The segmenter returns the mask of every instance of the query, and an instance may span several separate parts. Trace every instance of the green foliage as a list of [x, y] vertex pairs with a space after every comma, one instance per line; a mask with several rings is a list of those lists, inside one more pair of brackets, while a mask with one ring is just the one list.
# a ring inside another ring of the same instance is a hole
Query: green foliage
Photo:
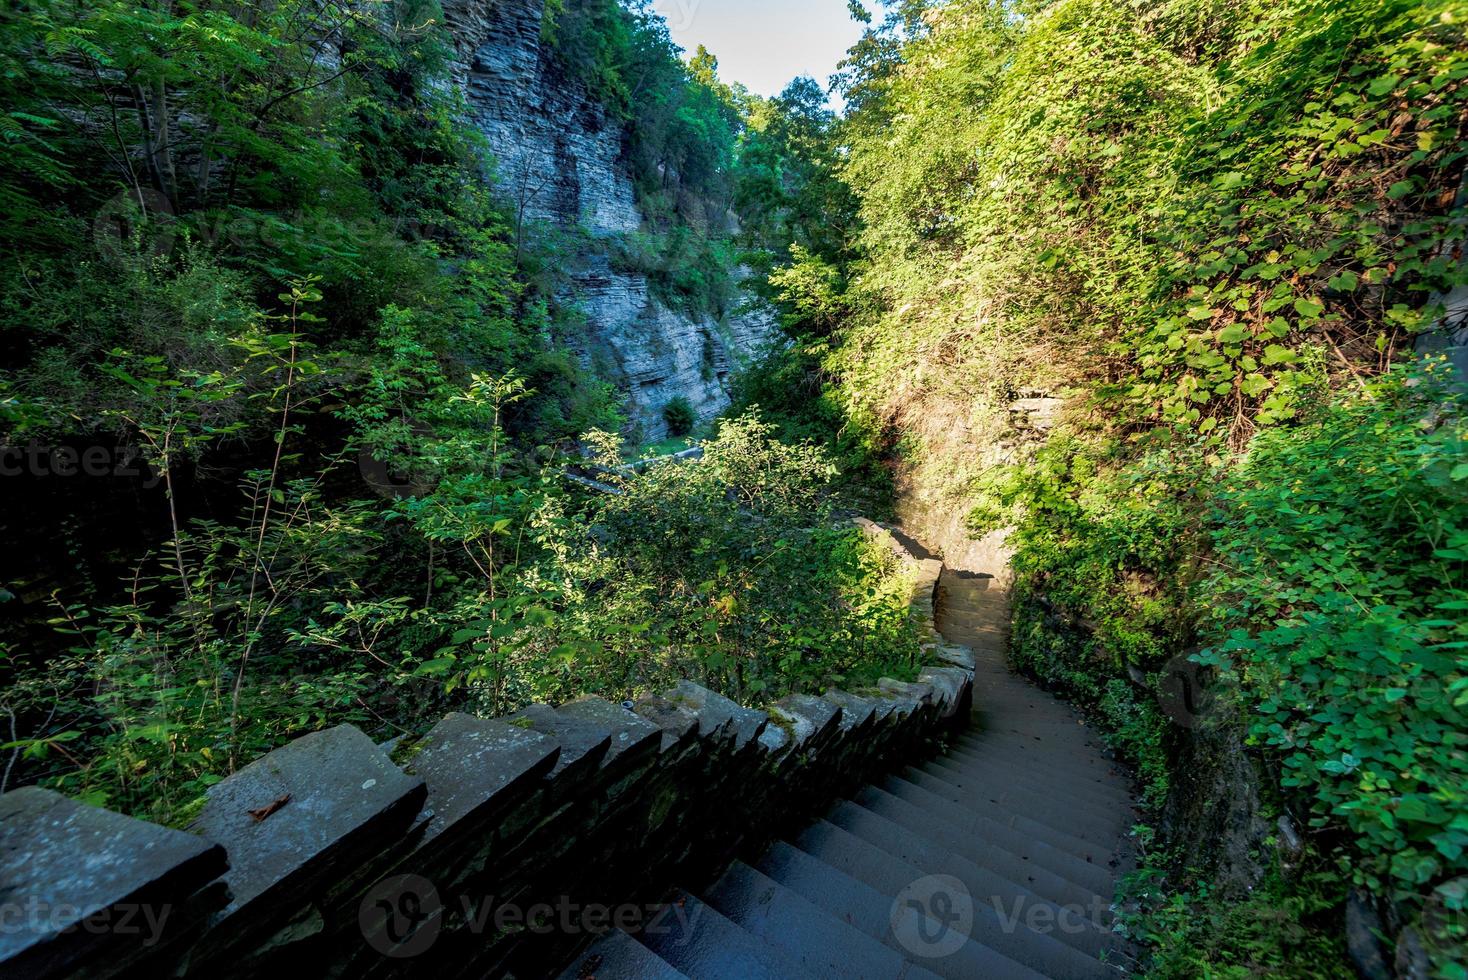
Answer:
[[1122, 886], [1121, 932], [1155, 951], [1146, 975], [1161, 980], [1188, 980], [1201, 976], [1241, 979], [1263, 976], [1307, 980], [1356, 976], [1348, 964], [1337, 924], [1344, 891], [1338, 879], [1315, 866], [1288, 881], [1276, 868], [1245, 901], [1226, 901], [1213, 894], [1206, 881], [1195, 882], [1190, 890], [1173, 889], [1167, 867], [1186, 859], [1181, 856], [1149, 854], [1142, 868], [1128, 876]]
[[[1418, 333], [1439, 316], [1432, 299], [1464, 284], [1461, 184], [1468, 53], [1461, 3], [1330, 0], [1135, 3], [914, 0], [889, 3], [843, 66], [842, 174], [858, 198], [860, 217], [848, 254], [804, 252], [771, 277], [792, 326], [822, 336], [818, 399], [898, 448], [906, 478], [927, 494], [966, 502], [975, 534], [1010, 528], [1017, 574], [1014, 660], [1089, 706], [1142, 775], [1154, 805], [1176, 791], [1175, 734], [1152, 702], [1162, 669], [1200, 648], [1226, 687], [1226, 719], [1262, 766], [1268, 806], [1312, 814], [1316, 879], [1273, 881], [1263, 899], [1209, 909], [1206, 881], [1170, 882], [1156, 970], [1161, 975], [1338, 974], [1335, 905], [1348, 882], [1395, 900], [1409, 917], [1433, 889], [1463, 874], [1462, 585], [1462, 431], [1458, 406], [1404, 361]], [[1055, 430], [1028, 427], [1013, 402], [1045, 392], [1068, 400]], [[1241, 923], [1267, 902], [1286, 914], [1255, 929]], [[1153, 870], [1184, 875], [1164, 853]]]
[[[657, 469], [612, 500], [567, 496], [562, 470], [586, 430], [620, 427], [619, 394], [584, 365], [588, 324], [560, 303], [568, 258], [592, 246], [582, 234], [516, 227], [484, 176], [494, 167], [447, 75], [452, 49], [435, 3], [105, 4], [42, 0], [0, 14], [0, 219], [6, 261], [0, 264], [0, 439], [117, 440], [142, 451], [158, 485], [87, 488], [62, 505], [57, 527], [12, 529], [37, 543], [37, 567], [9, 571], [33, 594], [0, 641], [0, 714], [13, 721], [1, 787], [35, 781], [155, 820], [185, 820], [206, 788], [288, 738], [352, 721], [381, 734], [420, 731], [450, 709], [499, 714], [529, 702], [599, 691], [622, 699], [688, 676], [751, 700], [909, 669], [919, 649], [905, 622], [906, 587], [888, 558], [831, 520], [832, 463], [817, 449], [779, 443], [757, 418], [732, 420], [710, 445], [707, 464]], [[612, 260], [645, 272], [667, 304], [715, 322], [736, 312], [738, 145], [757, 100], [722, 83], [706, 51], [685, 65], [656, 15], [607, 0], [549, 2], [544, 37], [627, 130], [627, 153], [647, 222], [646, 233], [609, 246]], [[687, 403], [668, 406], [670, 427], [687, 433], [695, 420]], [[81, 579], [64, 566], [82, 552], [100, 570]], [[114, 542], [117, 522], [139, 524], [136, 547]], [[27, 503], [46, 504], [43, 484], [20, 480]]]
[[1054, 683], [1101, 718], [1115, 747], [1134, 764], [1144, 784], [1146, 800], [1159, 805], [1167, 798], [1171, 769], [1165, 735], [1170, 724], [1147, 695], [1133, 687], [1130, 674], [1155, 675], [1192, 639], [1191, 585], [1202, 497], [1194, 485], [1201, 462], [1197, 452], [1178, 445], [1128, 467], [1118, 447], [1057, 438], [1039, 450], [1028, 464], [992, 477], [971, 520], [976, 532], [1012, 523], [1017, 581], [1013, 660], [1016, 666]]
[[772, 271], [768, 280], [786, 312], [786, 328], [798, 336], [804, 333], [820, 336], [829, 335], [851, 312], [850, 301], [846, 295], [846, 283], [839, 266], [812, 253], [798, 243], [790, 246], [790, 264]]
[[777, 258], [793, 246], [818, 256], [850, 258], [850, 246], [857, 219], [857, 202], [848, 185], [840, 177], [842, 127], [828, 106], [826, 94], [815, 80], [805, 77], [794, 80], [778, 97], [752, 107], [740, 152], [735, 192], [739, 212], [756, 218], [755, 234]]
[[686, 64], [669, 35], [666, 22], [644, 3], [623, 4], [617, 0], [560, 0], [547, 6], [548, 32], [567, 69], [580, 78], [609, 110], [628, 124], [633, 175], [645, 204], [655, 205], [659, 198], [689, 218], [704, 218], [690, 212], [694, 202], [677, 200], [686, 192], [709, 206], [709, 214], [719, 215], [729, 206], [731, 174], [743, 112], [753, 99], [741, 88], [730, 88], [717, 79], [717, 61], [705, 50]]
[[1215, 497], [1212, 537], [1219, 570], [1203, 584], [1199, 602], [1213, 611], [1205, 626], [1210, 647], [1196, 659], [1221, 670], [1221, 680], [1245, 710], [1251, 738], [1278, 761], [1282, 785], [1310, 799], [1314, 825], [1346, 837], [1352, 850], [1340, 855], [1340, 872], [1367, 889], [1415, 895], [1431, 884], [1468, 873], [1468, 773], [1462, 725], [1468, 690], [1468, 468], [1463, 465], [1468, 428], [1457, 401], [1439, 389], [1429, 374], [1389, 379], [1323, 410], [1297, 428], [1263, 433]]
[[1465, 96], [1463, 27], [1449, 3], [1164, 4], [1141, 18], [1123, 4], [1049, 3], [1041, 15], [1015, 17], [1008, 5], [975, 1], [929, 5], [923, 29], [900, 47], [902, 69], [848, 80], [864, 97], [848, 126], [853, 149], [845, 173], [861, 195], [863, 256], [851, 278], [881, 301], [852, 323], [843, 367], [852, 399], [880, 412], [945, 394], [929, 370], [934, 357], [990, 397], [1023, 386], [1090, 383], [1119, 422], [1178, 424], [1238, 448], [1256, 428], [1292, 418], [1327, 373], [1381, 372], [1421, 323], [1427, 296], [1462, 281], [1451, 251], [1463, 234], [1452, 210], [1464, 154], [1456, 133]]
[[663, 407], [663, 417], [667, 426], [668, 434], [673, 437], [680, 437], [689, 435], [692, 431], [696, 420], [696, 416], [692, 407], [687, 398], [679, 395]]
[[691, 677], [744, 701], [764, 702], [796, 690], [825, 690], [825, 685], [870, 681], [896, 670], [906, 676], [916, 664], [918, 646], [907, 619], [907, 586], [889, 556], [850, 526], [833, 525], [835, 466], [819, 448], [776, 441], [773, 427], [752, 415], [725, 421], [698, 464], [656, 466], [579, 515], [551, 505], [541, 517], [543, 542], [557, 560], [541, 572], [561, 614], [555, 630], [566, 654], [567, 688], [616, 694], [655, 688], [670, 678]]
[[853, 423], [846, 415], [842, 403], [825, 384], [827, 377], [821, 364], [831, 350], [828, 341], [812, 340], [808, 342], [773, 347], [736, 376], [732, 394], [735, 412], [757, 411], [778, 427], [784, 439], [818, 444], [830, 453], [854, 490], [864, 496], [862, 504], [875, 514], [890, 507], [891, 474], [882, 461], [885, 445], [882, 434]]

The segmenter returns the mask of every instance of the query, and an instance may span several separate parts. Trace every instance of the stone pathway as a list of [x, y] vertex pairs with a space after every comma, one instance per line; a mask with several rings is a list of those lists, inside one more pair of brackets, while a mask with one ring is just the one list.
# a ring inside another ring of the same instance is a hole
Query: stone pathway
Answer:
[[901, 770], [836, 805], [815, 825], [776, 844], [756, 861], [738, 863], [710, 888], [678, 894], [660, 922], [637, 937], [614, 932], [563, 973], [562, 980], [754, 980], [948, 978], [959, 980], [1125, 977], [1131, 958], [1127, 945], [1110, 930], [1112, 897], [1127, 860], [1126, 834], [1138, 818], [1129, 783], [1073, 709], [1008, 671], [1005, 658], [1009, 619], [1008, 597], [992, 577], [946, 570], [940, 584], [937, 625], [948, 642], [971, 648], [975, 659], [974, 724], [933, 761]]

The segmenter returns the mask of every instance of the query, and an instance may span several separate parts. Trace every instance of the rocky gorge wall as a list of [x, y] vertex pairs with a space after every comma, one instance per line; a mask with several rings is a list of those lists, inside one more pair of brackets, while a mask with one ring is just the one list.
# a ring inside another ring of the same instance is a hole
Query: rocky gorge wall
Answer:
[[728, 378], [777, 333], [774, 312], [758, 307], [720, 319], [673, 310], [652, 293], [647, 276], [619, 269], [611, 259], [619, 240], [638, 232], [645, 224], [624, 159], [624, 130], [576, 79], [567, 76], [541, 37], [545, 0], [445, 0], [445, 18], [458, 52], [453, 78], [466, 95], [471, 123], [484, 135], [496, 158], [498, 189], [511, 206], [524, 235], [551, 234], [568, 243], [569, 280], [561, 300], [580, 305], [588, 319], [589, 348], [579, 352], [587, 363], [611, 361], [615, 382], [627, 395], [629, 417], [651, 438], [665, 435], [662, 409], [676, 397], [687, 397], [700, 421], [708, 421], [729, 405]]
[[214, 786], [187, 830], [170, 829], [81, 804], [45, 789], [25, 788], [0, 796], [0, 977], [379, 977], [552, 976], [599, 933], [661, 928], [680, 908], [663, 903], [671, 886], [697, 887], [718, 875], [739, 854], [758, 853], [777, 835], [801, 827], [873, 777], [934, 751], [938, 738], [967, 723], [972, 703], [972, 653], [940, 642], [933, 625], [933, 603], [943, 564], [916, 559], [882, 528], [865, 523], [866, 531], [898, 552], [913, 584], [911, 610], [932, 661], [914, 684], [885, 679], [869, 689], [788, 696], [764, 711], [743, 707], [690, 682], [622, 705], [591, 697], [555, 707], [537, 704], [500, 720], [453, 714], [423, 736], [380, 745], [351, 725], [320, 731], [279, 748]]

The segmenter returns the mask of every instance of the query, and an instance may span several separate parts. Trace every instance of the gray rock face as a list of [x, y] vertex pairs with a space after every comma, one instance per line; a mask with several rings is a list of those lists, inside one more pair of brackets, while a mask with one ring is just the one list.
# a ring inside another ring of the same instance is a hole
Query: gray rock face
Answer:
[[772, 707], [772, 714], [789, 728], [792, 746], [800, 750], [813, 743], [818, 744], [830, 735], [832, 731], [840, 726], [841, 709], [830, 701], [808, 695], [797, 694], [788, 696]]
[[86, 960], [105, 953], [115, 961], [126, 949], [157, 945], [164, 940], [171, 921], [176, 926], [185, 919], [184, 905], [198, 903], [197, 894], [227, 868], [224, 849], [196, 837], [81, 804], [48, 790], [24, 788], [0, 796], [0, 908], [6, 915], [0, 934], [0, 975], [40, 977], [73, 973]]
[[[592, 340], [617, 368], [616, 381], [627, 395], [629, 416], [652, 438], [666, 434], [661, 410], [675, 397], [686, 397], [701, 422], [712, 418], [728, 405], [728, 374], [747, 362], [777, 334], [774, 313], [762, 308], [729, 316], [722, 322], [673, 311], [650, 292], [647, 277], [614, 268], [607, 254], [617, 238], [639, 231], [644, 223], [623, 157], [624, 132], [577, 80], [566, 76], [540, 38], [546, 0], [446, 0], [443, 11], [457, 50], [454, 78], [466, 94], [472, 124], [485, 136], [496, 157], [498, 189], [511, 206], [522, 236], [583, 231], [591, 235], [563, 300], [580, 304], [588, 316]], [[593, 351], [582, 351], [589, 363]]]
[[1066, 406], [1065, 400], [1046, 396], [1037, 396], [1013, 402], [1009, 407], [1011, 422], [1016, 428], [1047, 432], [1051, 430], [1058, 424], [1060, 417]]
[[624, 177], [619, 165], [622, 154], [622, 131], [579, 85], [562, 74], [541, 46], [544, 0], [453, 0], [442, 5], [459, 54], [455, 67], [455, 81], [464, 88], [470, 108], [470, 122], [486, 136], [496, 156], [499, 186], [521, 220], [558, 227], [581, 225], [597, 236], [635, 232], [642, 225], [631, 182]]
[[866, 725], [879, 717], [879, 707], [878, 703], [841, 690], [831, 689], [822, 697], [840, 710], [839, 724], [843, 732], [848, 732]]

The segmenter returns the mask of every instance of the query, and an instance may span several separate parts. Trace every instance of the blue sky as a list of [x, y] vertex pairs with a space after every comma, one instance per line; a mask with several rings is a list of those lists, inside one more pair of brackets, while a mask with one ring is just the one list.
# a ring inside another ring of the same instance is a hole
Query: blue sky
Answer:
[[667, 18], [673, 39], [691, 55], [702, 43], [719, 59], [721, 77], [727, 82], [741, 82], [759, 95], [777, 95], [793, 77], [807, 73], [825, 85], [849, 47], [860, 37], [862, 26], [849, 17], [846, 0], [653, 0], [653, 6]]

